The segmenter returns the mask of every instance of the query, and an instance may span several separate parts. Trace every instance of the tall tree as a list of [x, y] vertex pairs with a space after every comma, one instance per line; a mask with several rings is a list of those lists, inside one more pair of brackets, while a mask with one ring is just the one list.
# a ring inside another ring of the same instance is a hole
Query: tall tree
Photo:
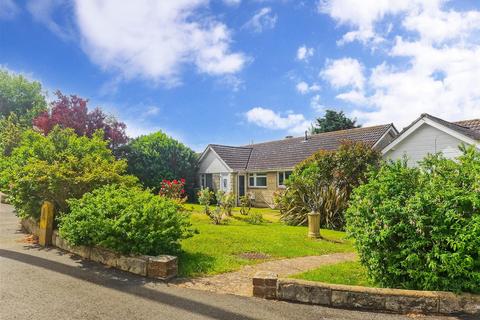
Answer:
[[57, 99], [51, 103], [50, 111], [43, 112], [33, 120], [33, 124], [46, 135], [57, 125], [63, 128], [72, 128], [77, 135], [90, 137], [99, 129], [104, 131], [104, 137], [109, 143], [110, 148], [115, 149], [126, 143], [128, 139], [125, 132], [126, 126], [123, 122], [117, 121], [114, 117], [106, 115], [101, 109], [97, 108], [89, 112], [87, 105], [89, 101], [75, 95], [66, 96], [59, 91], [56, 92]]
[[158, 132], [139, 137], [129, 142], [129, 144], [122, 148], [124, 156], [128, 162], [128, 172], [138, 177], [142, 184], [146, 187], [151, 188], [155, 191], [159, 190], [161, 182], [165, 179], [169, 180], [182, 178], [186, 179], [186, 191], [191, 197], [194, 183], [197, 160], [195, 152], [183, 144], [161, 132]]
[[361, 127], [361, 125], [356, 124], [356, 119], [351, 119], [346, 116], [342, 110], [338, 112], [334, 110], [326, 110], [325, 114], [322, 118], [317, 118], [315, 122], [312, 126], [310, 130], [312, 134], [328, 132], [340, 130], [356, 128]]
[[11, 113], [15, 113], [20, 124], [24, 126], [30, 126], [33, 118], [46, 109], [47, 104], [44, 96], [42, 92], [42, 88], [40, 83], [36, 81], [30, 81], [21, 75], [10, 73], [8, 71], [0, 69], [0, 118], [8, 117]]

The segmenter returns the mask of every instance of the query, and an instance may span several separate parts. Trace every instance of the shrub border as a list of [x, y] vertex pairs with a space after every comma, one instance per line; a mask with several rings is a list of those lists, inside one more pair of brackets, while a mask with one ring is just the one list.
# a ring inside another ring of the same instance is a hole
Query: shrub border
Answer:
[[[176, 277], [178, 272], [178, 257], [169, 255], [150, 256], [144, 255], [130, 256], [123, 255], [113, 251], [97, 246], [92, 247], [84, 246], [74, 246], [70, 245], [58, 234], [58, 230], [54, 230], [52, 236], [52, 245], [81, 257], [85, 259], [101, 263], [110, 267], [147, 277], [166, 280]], [[39, 235], [39, 225], [33, 218], [21, 219], [21, 225], [24, 231], [37, 236]]]
[[362, 309], [401, 313], [419, 313], [453, 315], [457, 314], [480, 315], [480, 295], [464, 293], [456, 294], [450, 292], [406, 290], [400, 289], [373, 288], [357, 286], [339, 285], [310, 281], [280, 278], [273, 272], [258, 272], [253, 279], [253, 295], [260, 298], [281, 300], [351, 309]]

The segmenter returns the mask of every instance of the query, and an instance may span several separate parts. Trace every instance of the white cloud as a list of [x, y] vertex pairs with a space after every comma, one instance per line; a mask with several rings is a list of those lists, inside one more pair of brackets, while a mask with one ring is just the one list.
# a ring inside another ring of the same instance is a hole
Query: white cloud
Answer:
[[70, 3], [65, 0], [30, 0], [26, 5], [27, 9], [32, 16], [34, 20], [42, 24], [59, 37], [64, 40], [68, 40], [73, 38], [73, 31], [70, 25], [65, 21], [61, 24], [55, 21], [54, 17], [54, 11], [59, 9], [63, 9], [68, 10]]
[[234, 6], [238, 6], [241, 2], [241, 0], [223, 0], [223, 3], [227, 4], [225, 5]]
[[304, 115], [301, 114], [289, 113], [284, 116], [270, 109], [265, 108], [261, 107], [255, 107], [246, 112], [245, 115], [248, 122], [264, 128], [276, 130], [286, 130], [290, 133], [295, 134], [301, 134], [310, 127], [310, 122], [305, 119]]
[[302, 94], [306, 94], [310, 92], [315, 92], [320, 90], [320, 86], [318, 84], [314, 83], [311, 85], [310, 85], [304, 81], [300, 81], [302, 82], [297, 83], [296, 88], [297, 91]]
[[438, 7], [445, 0], [404, 0], [400, 1], [396, 0], [363, 0], [360, 5], [358, 0], [320, 0], [318, 3], [318, 11], [329, 15], [340, 24], [354, 27], [354, 30], [347, 32], [342, 38], [339, 43], [341, 44], [351, 42], [357, 40], [365, 43], [371, 41], [380, 43], [383, 39], [382, 35], [377, 34], [375, 28], [375, 23], [387, 16], [422, 9], [433, 9]]
[[310, 106], [315, 112], [320, 113], [324, 111], [325, 107], [325, 106], [320, 103], [320, 95], [316, 95], [312, 97], [310, 101]]
[[245, 23], [244, 27], [253, 31], [253, 32], [260, 33], [266, 30], [273, 29], [275, 26], [278, 18], [277, 15], [272, 13], [272, 9], [269, 7], [264, 7], [259, 10], [254, 14], [252, 18]]
[[297, 60], [304, 61], [302, 60], [307, 60], [314, 55], [314, 48], [309, 48], [304, 45], [302, 46], [300, 46], [297, 50], [297, 54], [296, 56]]
[[160, 108], [156, 106], [149, 106], [143, 113], [142, 115], [145, 116], [149, 116], [158, 115], [160, 111]]
[[326, 66], [320, 73], [321, 77], [328, 81], [333, 87], [338, 88], [350, 86], [354, 87], [358, 89], [362, 89], [365, 81], [363, 73], [363, 67], [359, 61], [355, 59], [351, 58], [341, 58], [343, 59], [331, 60], [327, 60]]
[[237, 52], [232, 52], [230, 48], [231, 34], [226, 25], [218, 21], [215, 17], [202, 14], [201, 10], [208, 6], [208, 0], [192, 0], [162, 1], [140, 0], [134, 2], [109, 0], [102, 1], [94, 0], [76, 0], [75, 7], [77, 22], [82, 38], [84, 50], [91, 59], [103, 68], [118, 70], [125, 78], [140, 77], [150, 79], [168, 85], [174, 85], [180, 83], [180, 74], [185, 65], [194, 65], [199, 72], [211, 75], [222, 75], [236, 73], [242, 69], [246, 61], [245, 54]]
[[4, 0], [0, 1], [0, 20], [8, 20], [12, 19], [18, 14], [20, 10], [13, 0]]
[[[338, 72], [322, 72], [323, 77], [338, 89], [348, 85], [351, 90], [337, 94], [336, 98], [351, 103], [356, 106], [352, 114], [367, 125], [381, 123], [394, 122], [400, 127], [405, 126], [424, 112], [433, 114], [447, 120], [456, 120], [480, 117], [480, 92], [477, 87], [480, 82], [480, 10], [460, 11], [446, 6], [447, 0], [409, 1], [364, 1], [361, 6], [353, 7], [351, 1], [345, 0], [323, 1], [319, 6], [321, 11], [329, 14], [342, 25], [350, 26], [351, 30], [344, 35], [342, 39], [359, 40], [369, 47], [371, 42], [383, 37], [378, 31], [382, 26], [389, 25], [388, 29], [392, 32], [385, 43], [385, 52], [392, 57], [364, 72], [364, 67], [352, 67], [350, 76], [342, 75], [341, 68], [329, 68], [333, 63], [327, 66], [327, 70], [337, 70]], [[370, 74], [366, 80], [363, 74]]]
[[367, 99], [362, 91], [358, 90], [352, 90], [350, 91], [341, 93], [337, 95], [336, 96], [337, 99], [359, 105], [367, 103]]

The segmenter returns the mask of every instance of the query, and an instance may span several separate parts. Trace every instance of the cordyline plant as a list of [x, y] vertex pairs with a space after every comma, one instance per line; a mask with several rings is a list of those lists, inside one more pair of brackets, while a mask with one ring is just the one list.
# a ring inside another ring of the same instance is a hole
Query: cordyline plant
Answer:
[[365, 143], [344, 141], [337, 151], [319, 151], [297, 166], [286, 182], [287, 188], [282, 192], [276, 195], [275, 200], [276, 206], [280, 209], [282, 221], [290, 225], [302, 225], [307, 223], [308, 213], [312, 211], [319, 213], [322, 226], [331, 229], [343, 230], [345, 225], [344, 213], [347, 207], [350, 194], [354, 188], [366, 180], [365, 174], [370, 166], [375, 167], [379, 165], [381, 158], [380, 154]]
[[183, 177], [179, 180], [162, 180], [160, 188], [159, 195], [173, 200], [179, 203], [186, 203], [187, 197], [185, 191], [185, 185], [186, 181]]

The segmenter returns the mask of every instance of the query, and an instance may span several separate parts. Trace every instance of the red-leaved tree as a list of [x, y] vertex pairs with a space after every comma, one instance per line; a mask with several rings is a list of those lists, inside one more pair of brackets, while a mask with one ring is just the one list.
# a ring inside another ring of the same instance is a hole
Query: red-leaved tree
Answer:
[[126, 127], [125, 123], [117, 121], [114, 117], [106, 115], [99, 107], [89, 112], [87, 106], [88, 100], [82, 98], [75, 95], [65, 96], [60, 91], [56, 91], [57, 99], [51, 103], [50, 110], [42, 113], [33, 120], [33, 125], [43, 132], [46, 135], [57, 125], [63, 128], [72, 128], [78, 135], [91, 137], [95, 131], [100, 129], [104, 131], [104, 137], [109, 143], [110, 148], [114, 149], [121, 145], [126, 143], [128, 139], [125, 132]]

